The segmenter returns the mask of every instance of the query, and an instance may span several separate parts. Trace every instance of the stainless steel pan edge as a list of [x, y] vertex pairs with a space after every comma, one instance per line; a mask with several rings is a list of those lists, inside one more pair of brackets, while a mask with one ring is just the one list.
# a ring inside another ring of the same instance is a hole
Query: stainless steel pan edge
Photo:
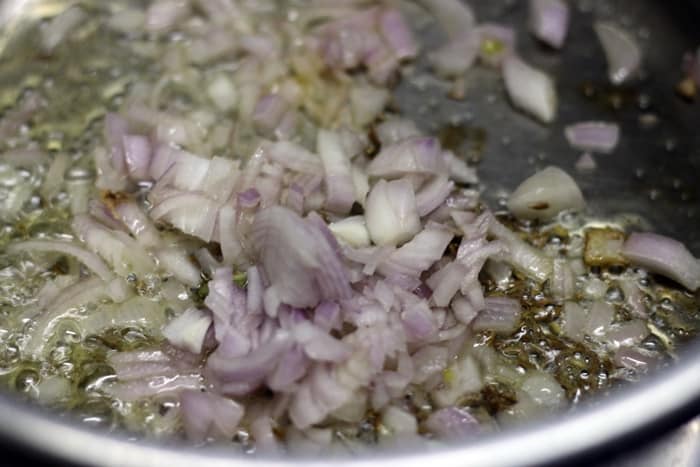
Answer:
[[[61, 420], [41, 410], [21, 404], [6, 395], [0, 395], [0, 434], [8, 441], [49, 457], [84, 465], [119, 466], [188, 466], [197, 464], [215, 467], [229, 465], [283, 467], [299, 465], [374, 466], [380, 463], [386, 467], [424, 467], [429, 464], [444, 467], [477, 466], [496, 467], [551, 465], [595, 460], [603, 453], [612, 454], [623, 451], [688, 420], [700, 409], [699, 387], [700, 359], [687, 359], [677, 365], [659, 372], [656, 377], [613, 395], [590, 409], [566, 415], [472, 442], [433, 450], [428, 449], [382, 452], [354, 457], [316, 459], [235, 455], [231, 450], [213, 448], [201, 449], [130, 440], [123, 434], [109, 434], [88, 429], [68, 420]], [[687, 348], [689, 354], [700, 353], [700, 344]]]

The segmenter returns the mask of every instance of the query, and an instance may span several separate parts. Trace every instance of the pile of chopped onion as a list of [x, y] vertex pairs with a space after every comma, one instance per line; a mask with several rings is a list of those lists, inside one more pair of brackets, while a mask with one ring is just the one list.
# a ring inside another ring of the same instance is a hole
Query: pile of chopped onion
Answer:
[[[641, 367], [654, 360], [636, 347], [650, 332], [640, 318], [647, 312], [638, 283], [628, 277], [619, 284], [634, 319], [615, 321], [615, 310], [586, 273], [583, 246], [567, 255], [534, 246], [478, 200], [476, 170], [413, 122], [389, 113], [390, 85], [402, 75], [403, 65], [422, 51], [405, 13], [392, 5], [350, 1], [297, 6], [286, 22], [257, 2], [156, 0], [144, 11], [129, 8], [116, 11], [106, 25], [127, 37], [156, 38], [165, 44], [161, 54], [152, 57], [160, 70], [158, 80], [135, 83], [119, 108], [104, 118], [104, 141], [94, 153], [97, 190], [74, 209], [70, 235], [59, 239], [33, 238], [10, 245], [7, 251], [43, 262], [69, 257], [75, 266], [65, 280], [55, 277], [39, 290], [21, 351], [25, 359], [46, 359], [60, 323], [76, 323], [83, 338], [113, 329], [137, 328], [164, 342], [158, 348], [110, 353], [108, 360], [116, 376], [99, 390], [123, 403], [168, 396], [176, 398], [177, 422], [192, 441], [229, 440], [245, 429], [260, 451], [297, 450], [323, 452], [339, 445], [332, 423], [357, 426], [373, 413], [384, 436], [411, 440], [420, 434], [447, 440], [488, 431], [494, 420], [462, 403], [494, 383], [485, 376], [506, 369], [475, 336], [509, 336], [520, 329], [523, 305], [509, 284], [515, 279], [547, 292], [562, 311], [561, 334], [572, 342], [598, 342], [623, 367]], [[500, 69], [512, 105], [546, 124], [557, 118], [557, 93], [553, 79], [517, 55], [515, 33], [511, 27], [478, 22], [468, 4], [454, 0], [421, 2], [445, 31], [446, 43], [426, 53], [439, 76], [458, 79], [477, 63]], [[558, 167], [548, 167], [525, 180], [508, 198], [509, 222], [554, 222], [561, 214], [585, 211], [585, 199], [574, 178]], [[700, 287], [699, 261], [677, 241], [649, 233], [619, 234], [599, 254], [667, 276], [692, 292]], [[512, 377], [518, 400], [509, 413], [533, 414], [561, 409], [565, 390], [551, 375], [534, 369]], [[642, 56], [627, 34], [608, 23], [595, 23], [610, 64], [610, 79], [618, 84], [636, 74]], [[531, 32], [556, 50], [563, 47], [571, 17], [566, 3], [558, 0], [531, 1]], [[565, 135], [576, 149], [606, 153], [614, 150], [620, 134], [617, 125], [589, 121], [568, 127]], [[44, 24], [40, 40], [45, 53], [51, 54], [85, 15], [77, 6]], [[56, 157], [42, 187], [47, 197], [59, 190], [51, 178], [66, 171], [68, 159]], [[423, 394], [429, 414], [416, 410], [415, 394]], [[485, 277], [497, 285], [485, 288]]]

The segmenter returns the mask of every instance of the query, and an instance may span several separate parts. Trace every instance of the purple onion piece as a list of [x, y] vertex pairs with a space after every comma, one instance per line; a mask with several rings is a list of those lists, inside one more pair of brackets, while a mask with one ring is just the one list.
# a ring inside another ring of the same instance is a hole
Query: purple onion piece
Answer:
[[700, 286], [700, 264], [682, 243], [668, 237], [651, 233], [632, 233], [623, 245], [622, 254], [634, 264], [672, 279], [691, 291], [697, 290]]

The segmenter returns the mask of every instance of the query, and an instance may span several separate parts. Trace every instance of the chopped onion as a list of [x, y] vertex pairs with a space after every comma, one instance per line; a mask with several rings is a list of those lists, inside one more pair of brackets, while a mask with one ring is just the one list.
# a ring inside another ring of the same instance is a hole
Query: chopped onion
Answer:
[[651, 333], [650, 332], [645, 322], [641, 320], [633, 320], [613, 325], [606, 334], [605, 339], [615, 348], [622, 346], [632, 346], [638, 344]]
[[448, 362], [448, 351], [445, 347], [439, 346], [426, 346], [417, 351], [412, 357], [415, 366], [415, 370], [412, 382], [416, 384], [421, 384], [435, 375], [440, 373], [447, 368]]
[[384, 10], [379, 17], [379, 21], [380, 29], [385, 39], [392, 47], [396, 56], [400, 60], [414, 58], [418, 52], [418, 46], [412, 31], [405, 21], [400, 11], [396, 9], [390, 8]]
[[506, 58], [503, 64], [503, 74], [507, 91], [511, 100], [516, 107], [530, 114], [545, 123], [551, 123], [555, 119], [557, 111], [557, 93], [552, 79], [545, 73], [529, 65], [519, 58], [513, 55]]
[[668, 237], [651, 233], [632, 233], [624, 244], [621, 253], [634, 264], [665, 276], [677, 282], [689, 290], [694, 291], [700, 288], [700, 263], [687, 249], [682, 243]]
[[202, 386], [201, 376], [189, 374], [179, 374], [172, 376], [156, 376], [141, 380], [116, 383], [104, 388], [105, 393], [111, 397], [126, 402], [135, 402], [135, 401], [164, 394], [175, 394], [187, 390], [198, 392]]
[[467, 355], [460, 358], [443, 372], [443, 376], [444, 386], [433, 392], [432, 397], [436, 404], [440, 407], [449, 407], [456, 403], [460, 398], [469, 393], [475, 393], [480, 391], [483, 385], [483, 380], [480, 368], [478, 362], [471, 355]]
[[112, 268], [118, 275], [125, 277], [132, 273], [141, 278], [155, 269], [155, 263], [149, 254], [132, 238], [122, 231], [114, 231], [103, 226], [88, 216], [80, 215], [74, 217], [72, 224], [73, 229], [89, 248], [107, 261]]
[[210, 437], [225, 439], [231, 439], [236, 432], [238, 425], [244, 414], [244, 408], [233, 400], [212, 393], [189, 390], [180, 392], [180, 402], [182, 409], [182, 416], [186, 432], [189, 439], [200, 442]]
[[481, 431], [479, 421], [465, 409], [454, 407], [449, 407], [437, 411], [430, 415], [425, 422], [425, 427], [433, 433], [442, 438], [449, 439], [462, 439], [477, 434]]
[[520, 303], [516, 300], [504, 297], [490, 297], [485, 299], [485, 309], [479, 312], [477, 317], [472, 324], [472, 328], [476, 331], [490, 330], [500, 334], [508, 334], [516, 330], [520, 318], [521, 308]]
[[400, 142], [383, 148], [367, 167], [367, 174], [373, 177], [396, 178], [411, 174], [445, 174], [447, 170], [443, 156], [440, 149], [440, 144], [435, 138], [425, 137], [411, 137]]
[[374, 130], [378, 139], [383, 147], [395, 144], [405, 139], [416, 136], [420, 136], [420, 132], [412, 120], [405, 119], [396, 117], [392, 117], [377, 125]]
[[564, 171], [556, 167], [550, 166], [527, 179], [518, 186], [508, 199], [508, 208], [515, 216], [525, 219], [535, 219], [548, 220], [565, 210], [582, 210], [585, 206], [583, 196], [575, 181]]
[[387, 276], [396, 275], [413, 276], [418, 277], [423, 272], [427, 270], [441, 258], [454, 236], [449, 230], [438, 225], [431, 225], [420, 232], [411, 240], [389, 255], [378, 267], [379, 272]]
[[438, 49], [430, 53], [429, 60], [438, 75], [449, 78], [463, 75], [468, 70], [472, 67], [478, 57], [481, 45], [481, 36], [478, 30], [471, 29], [454, 38]]
[[632, 347], [621, 347], [614, 352], [613, 360], [618, 367], [622, 367], [644, 372], [654, 368], [659, 364], [659, 357], [652, 352]]
[[[256, 217], [253, 228], [255, 248], [261, 260], [266, 275], [280, 300], [286, 304], [297, 307], [311, 307], [316, 305], [323, 299], [331, 300], [349, 298], [351, 293], [346, 272], [336, 252], [322, 229], [301, 218], [290, 210], [280, 207], [270, 207], [260, 212]], [[327, 234], [332, 238], [332, 233]]]
[[610, 23], [598, 21], [594, 25], [594, 29], [603, 48], [608, 64], [609, 79], [614, 85], [619, 85], [636, 75], [641, 65], [642, 59], [642, 52], [639, 45], [631, 35], [617, 26]]
[[618, 145], [620, 134], [620, 126], [614, 123], [600, 122], [582, 122], [565, 127], [565, 133], [567, 140], [572, 147], [580, 150], [607, 154], [613, 152]]
[[528, 244], [514, 233], [494, 219], [490, 222], [489, 232], [506, 245], [507, 251], [501, 259], [509, 264], [522, 273], [531, 278], [540, 282], [547, 280], [552, 275], [553, 265], [551, 259], [547, 257], [540, 251]]
[[388, 90], [369, 85], [357, 86], [352, 89], [350, 93], [350, 100], [353, 118], [354, 123], [358, 126], [362, 127], [367, 125], [376, 120], [383, 111], [391, 96]]
[[121, 219], [131, 233], [141, 245], [147, 248], [154, 248], [159, 247], [162, 243], [159, 232], [143, 210], [133, 201], [123, 201], [115, 206], [115, 210]]
[[125, 163], [130, 176], [133, 180], [144, 180], [149, 178], [149, 169], [151, 161], [151, 146], [150, 141], [146, 137], [138, 135], [124, 135], [122, 143]]
[[569, 6], [563, 0], [530, 0], [530, 28], [532, 32], [538, 39], [554, 48], [559, 49], [562, 47], [568, 31], [570, 16]]
[[543, 406], [549, 409], [558, 409], [562, 407], [566, 400], [566, 394], [564, 389], [550, 373], [540, 372], [536, 372], [527, 376], [523, 382], [521, 388], [524, 392], [528, 394], [537, 405]]
[[411, 239], [421, 228], [420, 220], [417, 210], [414, 191], [410, 183], [405, 179], [388, 182], [382, 179], [374, 185], [367, 199], [365, 216], [370, 236], [375, 244], [383, 246], [401, 244]]
[[157, 251], [155, 254], [162, 267], [173, 275], [177, 279], [181, 282], [190, 286], [196, 286], [202, 281], [201, 272], [198, 267], [194, 264], [187, 253], [178, 248], [165, 248]]
[[468, 3], [460, 0], [421, 0], [421, 2], [437, 20], [449, 36], [453, 37], [474, 28], [476, 24], [476, 18], [472, 9]]
[[319, 130], [317, 137], [317, 148], [322, 161], [325, 173], [325, 183], [327, 199], [326, 202], [326, 208], [334, 212], [341, 214], [347, 214], [355, 201], [355, 187], [353, 182], [351, 165], [349, 157], [345, 152], [338, 133], [326, 130]]
[[564, 300], [572, 298], [576, 291], [576, 286], [574, 273], [567, 259], [554, 259], [553, 264], [553, 269], [552, 280], [550, 286], [551, 292], [556, 299]]
[[212, 79], [207, 88], [207, 93], [212, 103], [218, 108], [223, 111], [229, 112], [234, 110], [236, 108], [238, 101], [238, 91], [231, 79], [224, 74], [218, 74]]
[[198, 354], [202, 351], [202, 347], [207, 333], [212, 322], [210, 314], [195, 308], [190, 308], [181, 315], [169, 322], [163, 329], [162, 334], [172, 344], [176, 347]]
[[367, 228], [364, 216], [352, 216], [330, 224], [329, 228], [338, 239], [356, 248], [370, 246], [371, 242], [369, 232]]

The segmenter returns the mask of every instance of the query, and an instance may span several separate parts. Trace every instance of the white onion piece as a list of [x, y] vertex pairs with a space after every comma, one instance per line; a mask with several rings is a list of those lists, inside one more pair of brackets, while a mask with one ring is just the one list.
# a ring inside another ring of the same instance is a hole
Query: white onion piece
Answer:
[[470, 302], [468, 299], [460, 295], [454, 298], [451, 304], [451, 308], [456, 318], [465, 325], [469, 325], [477, 317], [478, 313], [474, 306]]
[[506, 58], [503, 63], [503, 75], [507, 92], [514, 106], [530, 114], [545, 123], [551, 123], [555, 119], [557, 111], [557, 93], [552, 79], [545, 73], [529, 65], [519, 58], [513, 55]]
[[565, 135], [567, 140], [572, 147], [579, 150], [607, 154], [613, 152], [618, 144], [620, 136], [620, 128], [618, 124], [605, 122], [583, 122], [571, 125], [565, 127]]
[[454, 189], [454, 183], [448, 177], [442, 176], [435, 176], [424, 185], [416, 195], [416, 203], [419, 216], [424, 217], [443, 205], [445, 201]]
[[651, 333], [650, 332], [645, 321], [639, 320], [637, 319], [613, 325], [611, 327], [606, 334], [605, 339], [612, 347], [617, 348], [621, 346], [632, 346], [638, 344]]
[[626, 278], [618, 281], [618, 283], [625, 296], [625, 302], [633, 317], [646, 319], [648, 316], [647, 308], [645, 302], [645, 294], [643, 293], [637, 280], [633, 278]]
[[355, 201], [355, 188], [352, 176], [351, 162], [343, 147], [339, 134], [328, 130], [319, 130], [317, 137], [317, 149], [324, 167], [326, 195], [326, 208], [339, 214], [347, 214]]
[[532, 32], [538, 39], [554, 48], [559, 49], [563, 46], [568, 31], [570, 19], [570, 10], [568, 5], [562, 0], [530, 0], [530, 28]]
[[565, 210], [581, 210], [586, 206], [583, 196], [575, 181], [564, 171], [556, 167], [550, 166], [523, 181], [508, 199], [508, 209], [517, 217], [523, 219], [533, 219], [548, 220]]
[[458, 440], [473, 436], [481, 431], [479, 421], [465, 409], [454, 407], [449, 407], [437, 411], [431, 414], [425, 422], [425, 427], [440, 438]]
[[485, 309], [481, 311], [472, 324], [472, 328], [476, 331], [490, 330], [500, 334], [508, 334], [516, 330], [520, 319], [521, 308], [520, 303], [516, 300], [504, 297], [490, 297], [485, 299]]
[[359, 204], [364, 207], [366, 203], [366, 199], [370, 189], [369, 177], [365, 171], [361, 168], [355, 165], [352, 168], [352, 177], [355, 193], [355, 198]]
[[165, 338], [174, 346], [191, 352], [198, 355], [201, 351], [207, 333], [212, 323], [212, 319], [209, 313], [203, 311], [195, 308], [190, 308], [181, 315], [171, 321], [163, 328], [162, 333]]
[[572, 298], [576, 291], [576, 285], [574, 273], [567, 259], [558, 258], [553, 260], [553, 272], [552, 279], [550, 287], [553, 297], [560, 300], [566, 300]]
[[622, 254], [634, 264], [667, 277], [677, 282], [689, 290], [694, 291], [700, 287], [700, 263], [682, 243], [668, 237], [651, 233], [632, 233], [623, 245]]
[[350, 101], [354, 124], [359, 127], [363, 127], [375, 121], [383, 111], [387, 104], [391, 96], [387, 89], [377, 87], [368, 85], [354, 87], [350, 92]]
[[129, 200], [118, 203], [115, 208], [116, 213], [127, 228], [140, 244], [146, 248], [154, 248], [160, 246], [162, 242], [159, 231], [151, 221], [146, 214], [134, 201]]
[[174, 247], [157, 250], [155, 254], [161, 266], [175, 277], [179, 281], [190, 286], [197, 286], [201, 281], [201, 272], [189, 257], [188, 253], [180, 248]]
[[418, 350], [412, 357], [415, 366], [415, 370], [412, 382], [416, 384], [422, 384], [430, 378], [446, 369], [448, 364], [448, 351], [445, 347], [437, 346], [426, 346]]
[[421, 2], [437, 20], [449, 36], [453, 37], [474, 28], [476, 24], [476, 17], [471, 7], [467, 2], [459, 0], [421, 0]]
[[583, 341], [588, 317], [588, 314], [582, 306], [575, 302], [566, 301], [564, 304], [562, 316], [562, 330], [565, 336], [577, 341]]
[[289, 141], [279, 141], [281, 142], [271, 143], [264, 146], [265, 154], [273, 161], [288, 169], [303, 173], [314, 174], [319, 174], [323, 173], [323, 164], [321, 158], [300, 145]]
[[489, 229], [489, 233], [504, 243], [507, 247], [507, 251], [501, 259], [512, 266], [517, 270], [529, 277], [540, 282], [544, 282], [551, 276], [553, 268], [552, 260], [544, 255], [541, 251], [533, 247], [520, 238], [519, 236], [494, 219], [492, 219]]
[[598, 300], [591, 305], [588, 315], [588, 319], [584, 329], [587, 334], [597, 340], [601, 340], [609, 330], [614, 320], [615, 314], [615, 310], [613, 306], [606, 302]]
[[182, 391], [189, 390], [199, 392], [202, 386], [201, 376], [196, 374], [179, 374], [177, 375], [168, 377], [164, 376], [156, 376], [137, 381], [117, 382], [104, 388], [104, 392], [111, 397], [126, 402], [133, 402], [162, 394], [177, 394]]
[[182, 415], [185, 431], [189, 439], [198, 442], [202, 442], [211, 437], [221, 439], [231, 439], [236, 432], [238, 425], [244, 414], [244, 407], [229, 398], [206, 392], [191, 390], [184, 390], [180, 395], [180, 402], [182, 410]]
[[464, 184], [474, 184], [478, 183], [478, 179], [476, 171], [473, 167], [469, 167], [466, 160], [457, 156], [451, 151], [447, 150], [442, 152], [442, 156], [446, 164], [450, 178], [456, 182]]
[[329, 224], [329, 228], [338, 239], [354, 247], [365, 247], [370, 246], [371, 242], [369, 232], [367, 228], [364, 216], [351, 216]]
[[638, 43], [629, 33], [610, 23], [598, 21], [593, 26], [603, 48], [608, 64], [609, 79], [614, 85], [619, 85], [636, 75], [641, 65], [642, 59], [642, 52]]
[[25, 251], [28, 252], [37, 252], [58, 253], [68, 255], [75, 258], [105, 281], [111, 280], [114, 276], [111, 270], [99, 256], [73, 243], [47, 240], [29, 240], [31, 241], [20, 242], [12, 244], [7, 247], [8, 252], [17, 253]]
[[256, 104], [252, 117], [253, 124], [256, 130], [261, 134], [269, 137], [273, 135], [274, 131], [278, 126], [289, 107], [286, 101], [281, 96], [274, 94], [262, 96]]
[[420, 132], [412, 120], [396, 117], [392, 117], [377, 125], [374, 129], [377, 137], [383, 147], [395, 144], [405, 139], [416, 136], [420, 136]]
[[399, 275], [419, 277], [422, 272], [427, 270], [443, 256], [447, 247], [454, 237], [454, 233], [439, 225], [430, 225], [420, 232], [411, 240], [389, 255], [378, 267], [379, 272], [386, 276]]
[[553, 410], [562, 408], [566, 402], [566, 394], [564, 389], [556, 380], [553, 376], [548, 373], [540, 372], [535, 372], [527, 376], [522, 384], [521, 389], [530, 396], [535, 403], [548, 409]]
[[145, 180], [149, 178], [149, 169], [151, 161], [152, 150], [150, 141], [147, 137], [139, 135], [125, 135], [122, 141], [125, 163], [130, 177], [134, 180]]
[[41, 404], [50, 405], [58, 403], [62, 401], [66, 401], [70, 398], [72, 387], [71, 382], [66, 378], [62, 376], [51, 376], [42, 378], [36, 387], [37, 392], [36, 397]]
[[132, 273], [139, 277], [143, 277], [155, 269], [155, 263], [143, 247], [127, 234], [122, 231], [109, 230], [88, 216], [79, 215], [74, 217], [72, 224], [73, 229], [76, 233], [87, 245], [90, 249], [106, 260], [118, 275], [125, 277]]
[[238, 91], [234, 83], [229, 77], [224, 74], [218, 74], [212, 79], [207, 88], [207, 93], [213, 104], [220, 110], [226, 112], [232, 111], [236, 108], [238, 101]]
[[495, 282], [499, 289], [506, 289], [512, 277], [513, 272], [511, 267], [507, 263], [493, 259], [491, 259], [486, 262], [484, 269], [485, 273]]
[[438, 75], [447, 78], [457, 77], [462, 75], [473, 66], [479, 54], [481, 43], [481, 36], [477, 29], [471, 29], [456, 37], [436, 50], [432, 51], [428, 57], [431, 65]]
[[183, 192], [171, 196], [156, 204], [150, 214], [151, 218], [155, 220], [165, 220], [181, 231], [199, 238], [207, 242], [212, 240], [218, 212], [218, 204], [204, 195], [188, 192]]
[[647, 371], [655, 367], [659, 364], [659, 356], [652, 352], [632, 347], [621, 347], [614, 352], [613, 360], [617, 366], [631, 369], [637, 371]]
[[372, 177], [396, 178], [411, 174], [446, 174], [447, 169], [438, 139], [430, 137], [411, 137], [400, 142], [383, 148], [367, 166], [367, 174]]
[[44, 52], [50, 53], [71, 33], [83, 22], [87, 15], [80, 7], [72, 6], [57, 16], [52, 19], [40, 29], [41, 43], [41, 47]]
[[466, 355], [455, 362], [444, 372], [445, 376], [444, 386], [438, 389], [432, 393], [433, 399], [439, 407], [448, 407], [456, 403], [459, 398], [468, 393], [472, 393], [480, 391], [483, 385], [483, 381], [479, 365], [475, 359], [470, 355]]
[[408, 412], [395, 406], [388, 406], [382, 413], [382, 424], [387, 428], [395, 435], [407, 435], [416, 434], [418, 431], [418, 424], [415, 416]]
[[369, 232], [374, 243], [381, 246], [402, 244], [410, 239], [422, 229], [417, 209], [413, 188], [408, 180], [402, 179], [389, 182], [381, 180], [375, 184], [367, 199], [365, 216]]

